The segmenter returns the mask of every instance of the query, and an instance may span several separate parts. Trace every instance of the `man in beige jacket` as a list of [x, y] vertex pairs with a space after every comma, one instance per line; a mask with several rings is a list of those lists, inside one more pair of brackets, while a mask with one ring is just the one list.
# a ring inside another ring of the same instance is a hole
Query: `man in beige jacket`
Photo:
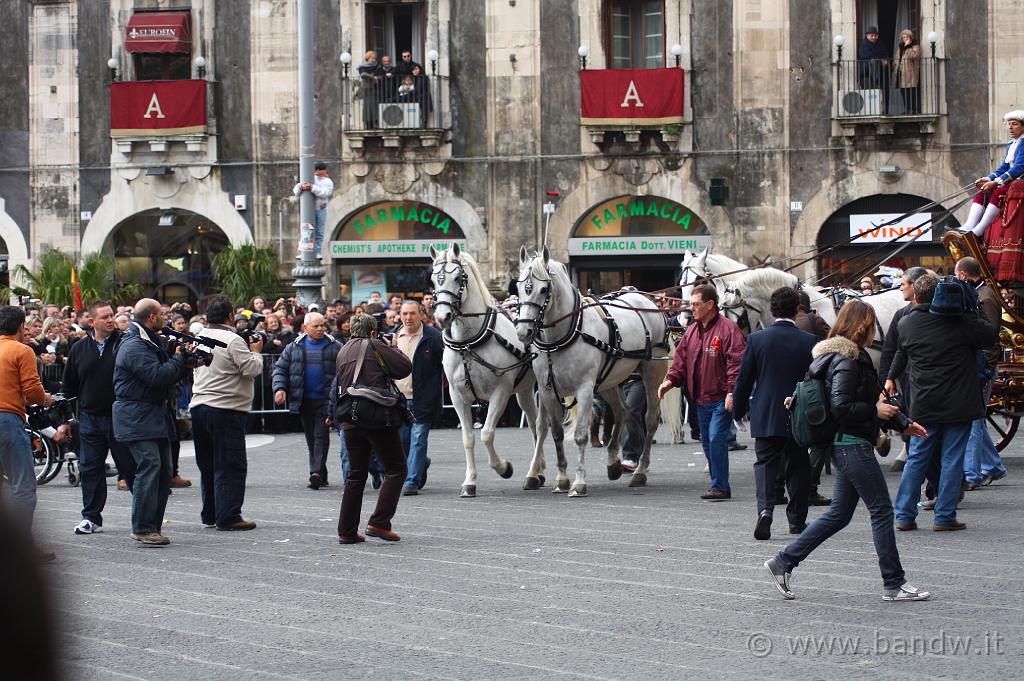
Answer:
[[200, 469], [202, 502], [201, 517], [204, 526], [221, 530], [252, 530], [257, 523], [243, 519], [240, 511], [244, 500], [247, 465], [245, 442], [245, 423], [253, 401], [254, 378], [262, 373], [262, 338], [256, 336], [250, 345], [229, 325], [233, 315], [233, 305], [226, 296], [218, 295], [211, 299], [206, 311], [208, 325], [199, 335], [223, 342], [227, 347], [213, 348], [213, 363], [195, 370], [192, 399], [190, 405], [197, 465]]

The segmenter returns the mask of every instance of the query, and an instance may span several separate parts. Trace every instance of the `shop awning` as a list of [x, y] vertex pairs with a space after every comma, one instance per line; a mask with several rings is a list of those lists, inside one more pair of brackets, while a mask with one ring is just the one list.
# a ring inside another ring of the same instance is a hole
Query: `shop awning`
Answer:
[[144, 12], [132, 14], [126, 27], [125, 48], [130, 53], [189, 53], [191, 49], [191, 12]]

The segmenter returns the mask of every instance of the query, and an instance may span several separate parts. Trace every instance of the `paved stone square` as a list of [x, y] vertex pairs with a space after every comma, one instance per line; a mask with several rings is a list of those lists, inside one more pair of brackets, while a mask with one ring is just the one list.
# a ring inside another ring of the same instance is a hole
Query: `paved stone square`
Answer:
[[[753, 448], [732, 455], [733, 500], [709, 504], [698, 499], [707, 486], [699, 445], [655, 445], [649, 487], [636, 490], [605, 478], [603, 449], [590, 456], [588, 499], [520, 490], [532, 444], [527, 430], [501, 429], [499, 450], [516, 465], [512, 480], [498, 479], [479, 450], [479, 497], [458, 499], [465, 463], [458, 430], [432, 432], [430, 482], [419, 496], [402, 498], [394, 525], [402, 542], [340, 546], [336, 539], [341, 467], [334, 456], [330, 488], [306, 490], [306, 455], [302, 435], [252, 436], [245, 515], [260, 524], [254, 532], [228, 533], [204, 529], [199, 521], [198, 486], [175, 491], [168, 504], [166, 533], [174, 542], [167, 548], [143, 548], [128, 539], [130, 497], [111, 488], [103, 535], [74, 536], [82, 496], [62, 476], [40, 489], [37, 525], [40, 542], [58, 552], [58, 562], [48, 568], [57, 597], [68, 678], [99, 679], [606, 679], [1010, 679], [1024, 675], [1024, 566], [1020, 512], [1024, 498], [1024, 459], [1019, 448], [1007, 458], [1009, 478], [967, 496], [960, 510], [967, 532], [933, 533], [926, 513], [922, 531], [898, 534], [901, 556], [911, 582], [935, 593], [931, 603], [884, 603], [866, 510], [861, 506], [851, 526], [820, 548], [794, 574], [795, 602], [781, 599], [761, 564], [788, 540], [784, 515], [778, 513], [771, 541], [754, 541]], [[193, 458], [182, 458], [182, 474], [199, 484]], [[363, 523], [377, 494], [367, 489]], [[887, 474], [894, 495], [899, 475]]]

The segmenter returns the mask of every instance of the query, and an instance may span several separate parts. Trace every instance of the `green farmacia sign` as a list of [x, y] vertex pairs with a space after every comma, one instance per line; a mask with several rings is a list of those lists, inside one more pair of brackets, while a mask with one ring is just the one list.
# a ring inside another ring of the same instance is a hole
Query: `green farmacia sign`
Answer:
[[418, 222], [424, 225], [428, 225], [447, 235], [454, 221], [442, 211], [426, 204], [405, 202], [390, 202], [383, 204], [377, 204], [368, 208], [354, 217], [351, 221], [352, 228], [361, 236], [365, 235], [376, 227], [387, 223], [411, 223]]

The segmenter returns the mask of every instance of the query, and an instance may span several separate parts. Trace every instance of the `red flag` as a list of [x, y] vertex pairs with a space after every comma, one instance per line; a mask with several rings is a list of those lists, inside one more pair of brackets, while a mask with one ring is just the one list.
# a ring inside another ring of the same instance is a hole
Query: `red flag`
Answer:
[[75, 311], [79, 311], [84, 308], [81, 291], [78, 281], [76, 268], [72, 266], [71, 273], [71, 282], [73, 290], [74, 302]]

